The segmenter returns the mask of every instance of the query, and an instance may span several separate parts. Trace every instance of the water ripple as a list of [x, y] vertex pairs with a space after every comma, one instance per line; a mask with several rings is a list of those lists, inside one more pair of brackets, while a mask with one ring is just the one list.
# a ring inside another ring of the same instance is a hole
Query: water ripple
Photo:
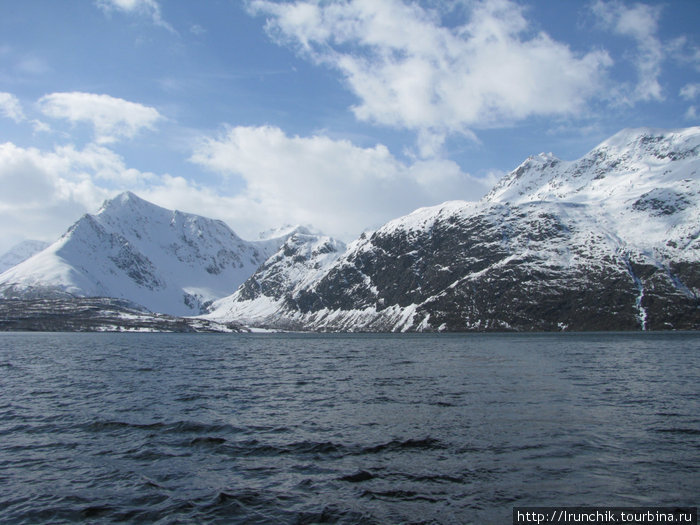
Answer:
[[482, 335], [309, 335], [289, 334], [216, 336], [171, 334], [0, 334], [0, 523], [143, 522], [147, 523], [404, 524], [507, 523], [514, 505], [664, 505], [693, 506], [700, 487], [696, 474], [700, 466], [700, 426], [697, 389], [700, 351], [698, 334]]

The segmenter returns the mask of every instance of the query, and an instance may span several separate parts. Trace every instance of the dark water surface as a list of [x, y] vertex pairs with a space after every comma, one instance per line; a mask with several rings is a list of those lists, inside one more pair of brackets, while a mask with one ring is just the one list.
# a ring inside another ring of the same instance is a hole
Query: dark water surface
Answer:
[[38, 334], [0, 334], [0, 523], [129, 522], [186, 523], [510, 523], [512, 506], [561, 505], [697, 505], [700, 492], [700, 334], [414, 335], [296, 335]]

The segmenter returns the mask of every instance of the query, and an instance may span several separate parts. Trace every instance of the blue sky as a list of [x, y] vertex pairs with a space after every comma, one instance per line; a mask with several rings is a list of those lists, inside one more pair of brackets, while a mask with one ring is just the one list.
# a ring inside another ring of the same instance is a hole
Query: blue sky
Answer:
[[618, 0], [571, 1], [455, 0], [240, 1], [134, 0], [28, 0], [0, 3], [0, 252], [24, 238], [53, 240], [83, 213], [95, 213], [104, 199], [128, 189], [162, 206], [222, 219], [244, 238], [253, 239], [259, 231], [284, 224], [307, 224], [346, 240], [414, 209], [454, 199], [475, 200], [529, 155], [546, 151], [568, 160], [580, 157], [602, 140], [625, 127], [677, 128], [698, 125], [700, 107], [700, 2], [689, 0], [644, 3]]

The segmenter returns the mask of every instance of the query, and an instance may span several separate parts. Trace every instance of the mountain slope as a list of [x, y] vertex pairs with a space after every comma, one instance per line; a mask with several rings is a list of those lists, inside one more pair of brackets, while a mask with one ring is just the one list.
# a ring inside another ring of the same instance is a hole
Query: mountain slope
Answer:
[[39, 298], [72, 296], [87, 297], [111, 297], [125, 299], [141, 305], [152, 311], [176, 315], [198, 314], [207, 302], [231, 293], [255, 271], [284, 241], [285, 237], [254, 242], [244, 241], [222, 222], [195, 215], [164, 209], [141, 199], [132, 193], [126, 192], [106, 202], [97, 214], [83, 216], [57, 241], [46, 249], [0, 275], [0, 295], [6, 298]]
[[698, 226], [697, 204], [700, 198], [700, 127], [669, 131], [642, 128], [622, 131], [605, 141], [582, 158], [573, 162], [561, 161], [551, 154], [532, 157], [500, 181], [484, 199], [485, 201], [515, 204], [540, 201], [560, 201], [582, 203], [595, 206], [596, 219], [627, 244], [657, 252], [670, 241], [683, 244], [697, 242]]
[[[235, 295], [218, 301], [209, 318], [232, 321], [257, 308], [266, 314], [255, 319], [259, 326], [324, 330], [607, 330], [700, 328], [700, 188], [698, 184], [700, 165], [700, 128], [672, 131], [642, 129], [622, 131], [575, 162], [560, 161], [550, 154], [532, 157], [504, 178], [480, 203], [458, 201], [416, 211], [356, 240], [343, 255], [302, 284], [286, 283], [284, 301], [265, 293], [245, 299], [240, 291], [253, 285], [248, 281]], [[265, 281], [256, 280], [255, 287], [265, 290]]]
[[253, 325], [265, 324], [268, 317], [273, 316], [280, 310], [286, 308], [295, 308], [294, 299], [301, 292], [325, 274], [326, 270], [342, 255], [346, 248], [345, 244], [330, 237], [311, 233], [307, 231], [296, 233], [289, 237], [276, 253], [272, 256], [231, 296], [216, 302], [211, 306], [217, 311], [216, 318], [236, 318], [237, 322]]

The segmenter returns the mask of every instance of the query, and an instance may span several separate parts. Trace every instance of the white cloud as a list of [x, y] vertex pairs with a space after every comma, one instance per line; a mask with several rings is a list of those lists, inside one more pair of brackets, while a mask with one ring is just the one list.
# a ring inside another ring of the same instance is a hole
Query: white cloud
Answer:
[[633, 92], [628, 97], [627, 103], [633, 103], [637, 101], [663, 100], [664, 98], [659, 79], [661, 72], [661, 66], [665, 58], [664, 47], [657, 36], [658, 22], [661, 12], [661, 6], [654, 6], [646, 4], [635, 4], [630, 7], [617, 0], [598, 0], [591, 6], [594, 13], [606, 28], [620, 35], [631, 38], [636, 42], [637, 48], [636, 54], [633, 59], [637, 70], [638, 80]]
[[51, 129], [49, 125], [42, 121], [35, 119], [34, 119], [30, 121], [35, 133], [42, 132], [47, 133], [51, 131]]
[[235, 195], [223, 195], [220, 187], [202, 185], [186, 178], [146, 173], [128, 167], [122, 157], [104, 145], [92, 143], [82, 148], [67, 144], [48, 151], [21, 147], [11, 143], [0, 144], [0, 222], [3, 226], [0, 238], [0, 251], [27, 237], [53, 241], [84, 213], [94, 213], [104, 199], [128, 189], [159, 205], [224, 220], [243, 238], [256, 238], [258, 232], [287, 223], [308, 224], [346, 240], [354, 239], [362, 230], [379, 226], [418, 207], [453, 199], [475, 199], [485, 193], [493, 182], [491, 177], [476, 179], [465, 173], [453, 161], [433, 159], [404, 163], [395, 158], [384, 145], [363, 149], [345, 140], [333, 140], [325, 136], [298, 137], [287, 135], [276, 127], [238, 127], [226, 129], [220, 136], [203, 138], [191, 159], [195, 163], [229, 177], [240, 177], [245, 183], [245, 189]]
[[388, 220], [412, 211], [418, 207], [453, 199], [475, 199], [484, 194], [490, 185], [461, 171], [458, 165], [449, 160], [426, 160], [407, 165], [397, 160], [383, 144], [370, 148], [360, 148], [345, 140], [333, 140], [325, 136], [290, 137], [277, 127], [230, 127], [218, 137], [204, 139], [191, 158], [193, 162], [222, 174], [239, 176], [246, 182], [246, 188], [240, 195], [233, 197], [226, 218], [231, 224], [238, 225], [245, 234], [286, 223], [311, 224], [330, 234], [346, 239], [353, 238], [365, 228], [379, 226]]
[[0, 144], [0, 184], [4, 190], [0, 194], [0, 221], [3, 225], [1, 241], [6, 244], [1, 248], [6, 249], [15, 242], [24, 238], [32, 238], [44, 240], [55, 240], [74, 221], [83, 213], [92, 208], [95, 202], [101, 202], [106, 196], [108, 192], [97, 187], [86, 173], [80, 170], [74, 170], [74, 163], [59, 152], [43, 152], [34, 148], [25, 149], [10, 143]]
[[[52, 151], [48, 152], [33, 148], [23, 148], [9, 142], [0, 145], [0, 180], [5, 191], [0, 198], [4, 206], [19, 202], [50, 202], [56, 195], [57, 189], [88, 183], [94, 186], [98, 182], [119, 189], [145, 183], [157, 179], [154, 174], [139, 171], [126, 166], [122, 157], [107, 148], [94, 144], [90, 144], [80, 151], [72, 145], [58, 146]], [[97, 192], [102, 193], [107, 190]]]
[[162, 117], [156, 109], [136, 103], [102, 94], [72, 92], [70, 93], [55, 93], [47, 95], [41, 98], [38, 103], [41, 110], [45, 115], [55, 118], [63, 118], [73, 122], [87, 122], [93, 125], [97, 143], [110, 143], [122, 138], [133, 138], [142, 128], [151, 129]]
[[687, 36], [683, 35], [675, 38], [666, 43], [665, 48], [666, 53], [678, 63], [684, 67], [691, 67], [700, 73], [700, 47], [696, 46]]
[[172, 32], [176, 31], [166, 22], [162, 18], [160, 6], [156, 0], [96, 0], [96, 4], [106, 12], [117, 10], [129, 14], [135, 14], [147, 16], [151, 18], [154, 24], [164, 28]]
[[12, 94], [4, 92], [0, 92], [0, 114], [13, 120], [18, 123], [24, 121], [26, 117], [25, 116], [18, 98]]
[[700, 93], [700, 83], [696, 83], [692, 84], [687, 84], [681, 88], [679, 95], [686, 100], [692, 101], [696, 99]]
[[588, 100], [600, 91], [610, 59], [606, 52], [597, 50], [579, 56], [565, 44], [555, 41], [545, 33], [532, 34], [522, 6], [509, 0], [483, 0], [465, 3], [468, 19], [462, 26], [443, 27], [436, 12], [397, 0], [359, 0], [325, 3], [302, 1], [279, 3], [266, 0], [252, 0], [249, 5], [252, 13], [267, 15], [267, 31], [281, 43], [292, 44], [305, 56], [316, 62], [340, 70], [360, 103], [352, 109], [360, 120], [416, 130], [421, 133], [421, 149], [426, 156], [433, 153], [446, 133], [467, 132], [468, 128], [504, 125], [533, 116], [578, 114], [584, 110]]
[[[13, 94], [4, 92], [0, 92], [0, 115], [11, 119], [18, 123], [26, 122], [28, 120], [25, 114], [19, 99]], [[36, 119], [29, 121], [35, 132], [50, 132], [50, 127], [45, 123]]]
[[[679, 95], [684, 99], [691, 102], [698, 98], [700, 95], [700, 83], [694, 83], [690, 84], [687, 84], [681, 88]], [[685, 119], [692, 121], [697, 121], [698, 117], [698, 109], [695, 105], [691, 105], [687, 110], [685, 114]]]
[[3, 190], [0, 194], [0, 222], [2, 229], [0, 248], [8, 248], [10, 244], [23, 238], [35, 238], [45, 240], [53, 240], [61, 234], [83, 213], [94, 212], [102, 201], [117, 192], [129, 189], [140, 190], [151, 184], [163, 184], [163, 178], [127, 167], [121, 157], [112, 151], [102, 146], [91, 144], [83, 149], [77, 149], [72, 145], [57, 147], [51, 151], [44, 151], [34, 148], [24, 148], [8, 142], [0, 145], [0, 186]]

